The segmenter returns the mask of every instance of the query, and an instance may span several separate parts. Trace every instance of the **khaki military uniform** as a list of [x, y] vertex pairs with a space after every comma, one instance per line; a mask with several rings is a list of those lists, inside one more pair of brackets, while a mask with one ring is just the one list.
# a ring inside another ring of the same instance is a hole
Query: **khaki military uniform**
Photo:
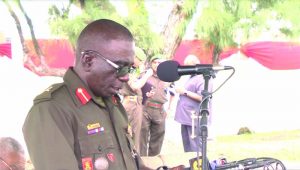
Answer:
[[154, 96], [147, 98], [144, 103], [143, 112], [143, 116], [141, 134], [140, 148], [140, 152], [141, 156], [154, 156], [159, 154], [162, 146], [165, 133], [165, 123], [166, 113], [162, 105], [167, 101], [167, 96], [166, 89], [169, 84], [162, 81], [156, 75], [152, 75], [147, 81], [146, 86], [150, 86], [154, 91]]
[[57, 169], [72, 170], [80, 169], [87, 170], [105, 169], [114, 170], [133, 170], [137, 169], [136, 163], [133, 150], [134, 147], [132, 139], [128, 131], [128, 125], [127, 116], [124, 109], [121, 105], [117, 96], [106, 98], [96, 97], [82, 82], [72, 69], [69, 69], [64, 77], [64, 82], [60, 84], [55, 84], [34, 99], [34, 104], [29, 113], [23, 126], [23, 132], [30, 157], [34, 165], [36, 170], [59, 170]]
[[140, 136], [142, 121], [143, 113], [142, 99], [142, 92], [140, 89], [136, 92], [132, 90], [132, 89], [128, 83], [126, 83], [120, 92], [124, 97], [122, 101], [122, 103], [128, 115], [128, 119], [130, 124], [132, 128], [134, 142], [136, 147], [136, 149], [139, 153], [140, 148], [139, 144], [140, 140]]

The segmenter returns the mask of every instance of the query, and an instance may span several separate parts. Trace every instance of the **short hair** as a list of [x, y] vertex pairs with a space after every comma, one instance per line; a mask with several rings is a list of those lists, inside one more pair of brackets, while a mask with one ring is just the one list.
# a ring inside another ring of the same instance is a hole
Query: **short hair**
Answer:
[[0, 137], [0, 154], [4, 154], [4, 155], [11, 152], [17, 152], [23, 154], [24, 154], [24, 150], [21, 144], [15, 139], [11, 137]]
[[197, 56], [190, 54], [184, 59], [184, 65], [189, 65], [200, 64], [200, 60]]
[[97, 46], [97, 44], [101, 44], [111, 40], [119, 40], [134, 41], [133, 36], [129, 30], [124, 26], [112, 20], [104, 19], [100, 19], [92, 22], [87, 25], [81, 32], [78, 38], [77, 43], [76, 52], [77, 58], [82, 54], [80, 54], [83, 50], [87, 50], [87, 48], [92, 48]]

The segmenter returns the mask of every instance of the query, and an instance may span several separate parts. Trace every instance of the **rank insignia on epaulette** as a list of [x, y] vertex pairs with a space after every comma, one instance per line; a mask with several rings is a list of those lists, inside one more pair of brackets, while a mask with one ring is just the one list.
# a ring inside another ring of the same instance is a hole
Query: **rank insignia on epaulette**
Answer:
[[89, 94], [85, 88], [77, 88], [76, 91], [76, 95], [82, 104], [86, 104], [91, 98], [90, 94]]
[[93, 166], [92, 158], [88, 157], [84, 158], [82, 158], [82, 166], [83, 170], [93, 170], [94, 169]]
[[45, 91], [49, 92], [53, 87], [54, 86], [52, 86], [48, 87], [48, 88], [43, 91]]

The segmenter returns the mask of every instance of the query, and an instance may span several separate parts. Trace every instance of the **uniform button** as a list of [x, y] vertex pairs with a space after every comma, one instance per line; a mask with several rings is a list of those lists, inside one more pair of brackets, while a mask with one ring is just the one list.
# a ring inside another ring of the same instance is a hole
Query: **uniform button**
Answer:
[[102, 147], [100, 146], [98, 146], [98, 151], [102, 152], [100, 151], [102, 151]]

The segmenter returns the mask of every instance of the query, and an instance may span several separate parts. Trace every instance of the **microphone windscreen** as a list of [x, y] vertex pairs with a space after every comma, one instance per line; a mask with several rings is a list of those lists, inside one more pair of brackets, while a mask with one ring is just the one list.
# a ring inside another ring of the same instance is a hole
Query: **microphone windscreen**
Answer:
[[180, 75], [178, 73], [178, 69], [179, 63], [175, 61], [169, 60], [167, 61], [165, 61], [159, 64], [157, 68], [157, 76], [158, 76], [160, 80], [167, 82], [172, 82], [177, 81], [180, 77]]

